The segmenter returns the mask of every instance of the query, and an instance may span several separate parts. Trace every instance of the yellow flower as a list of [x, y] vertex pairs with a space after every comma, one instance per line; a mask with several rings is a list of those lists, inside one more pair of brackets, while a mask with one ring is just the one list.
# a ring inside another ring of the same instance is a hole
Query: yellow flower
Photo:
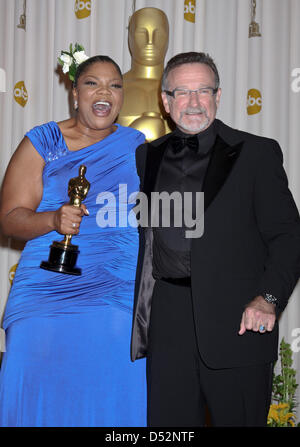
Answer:
[[277, 405], [279, 409], [284, 409], [289, 408], [289, 404], [287, 403], [280, 403]]
[[271, 424], [271, 420], [273, 420], [277, 422], [279, 421], [279, 416], [277, 410], [277, 406], [276, 404], [272, 404], [270, 407], [268, 417], [268, 423], [270, 422]]
[[272, 404], [270, 407], [267, 421], [268, 425], [275, 426], [295, 426], [294, 420], [295, 416], [295, 414], [293, 413], [288, 411], [289, 409], [289, 404], [287, 403], [280, 403], [278, 404]]
[[288, 413], [283, 416], [282, 415], [282, 420], [283, 420], [287, 423], [293, 426], [295, 425], [294, 422], [293, 418], [296, 416], [292, 413], [290, 412]]

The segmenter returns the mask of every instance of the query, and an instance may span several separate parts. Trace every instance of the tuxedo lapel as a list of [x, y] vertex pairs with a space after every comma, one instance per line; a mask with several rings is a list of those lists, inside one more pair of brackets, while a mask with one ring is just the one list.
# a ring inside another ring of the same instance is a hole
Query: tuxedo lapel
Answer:
[[212, 151], [210, 162], [208, 166], [203, 185], [204, 199], [204, 209], [206, 210], [212, 202], [224, 184], [240, 154], [243, 143], [242, 141], [234, 146], [228, 145], [218, 134]]

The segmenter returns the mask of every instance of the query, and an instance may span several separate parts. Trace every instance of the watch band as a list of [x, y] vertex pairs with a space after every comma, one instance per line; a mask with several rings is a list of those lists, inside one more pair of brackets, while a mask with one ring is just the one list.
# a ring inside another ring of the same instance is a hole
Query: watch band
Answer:
[[278, 304], [278, 299], [274, 296], [272, 294], [266, 293], [262, 293], [263, 298], [269, 303], [276, 305]]

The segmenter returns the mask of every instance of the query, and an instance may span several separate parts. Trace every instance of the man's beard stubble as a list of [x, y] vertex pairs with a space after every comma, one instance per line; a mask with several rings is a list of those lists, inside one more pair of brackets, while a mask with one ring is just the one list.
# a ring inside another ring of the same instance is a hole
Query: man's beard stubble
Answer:
[[[206, 109], [202, 107], [188, 107], [180, 113], [180, 116], [178, 124], [179, 124], [181, 128], [187, 131], [195, 133], [198, 133], [206, 129], [209, 125], [209, 117], [208, 117]], [[183, 119], [185, 115], [192, 114], [196, 114], [194, 113], [198, 114], [200, 113], [205, 116], [205, 120], [200, 123], [195, 127], [191, 124], [192, 125], [187, 124]]]

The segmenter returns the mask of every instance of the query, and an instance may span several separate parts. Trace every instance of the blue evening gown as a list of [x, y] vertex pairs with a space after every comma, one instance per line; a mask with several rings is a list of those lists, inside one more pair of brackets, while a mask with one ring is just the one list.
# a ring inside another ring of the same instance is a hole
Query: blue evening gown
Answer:
[[[117, 125], [117, 130], [102, 141], [77, 151], [69, 151], [59, 128], [55, 121], [34, 128], [26, 134], [45, 161], [43, 176], [43, 196], [37, 212], [55, 210], [69, 201], [67, 186], [70, 178], [78, 176], [79, 166], [83, 163], [87, 168], [86, 176], [91, 186], [85, 202], [90, 214], [83, 217], [79, 235], [72, 237], [72, 244], [79, 245], [78, 267], [82, 268], [82, 276], [73, 276], [44, 270], [39, 267], [41, 262], [48, 259], [49, 247], [53, 241], [61, 241], [63, 236], [54, 231], [27, 242], [18, 266], [7, 304], [3, 324], [6, 334], [6, 352], [3, 356], [0, 374], [0, 426], [101, 427], [146, 426], [146, 387], [145, 358], [134, 363], [130, 362], [130, 342], [135, 272], [138, 248], [138, 231], [133, 225], [127, 226], [125, 213], [127, 197], [138, 190], [139, 182], [135, 165], [135, 148], [144, 141], [144, 135], [133, 129]], [[108, 191], [115, 197], [116, 212], [103, 214], [103, 206], [108, 210], [108, 204], [100, 193]], [[101, 222], [107, 218], [116, 218], [116, 226], [100, 227]]]

